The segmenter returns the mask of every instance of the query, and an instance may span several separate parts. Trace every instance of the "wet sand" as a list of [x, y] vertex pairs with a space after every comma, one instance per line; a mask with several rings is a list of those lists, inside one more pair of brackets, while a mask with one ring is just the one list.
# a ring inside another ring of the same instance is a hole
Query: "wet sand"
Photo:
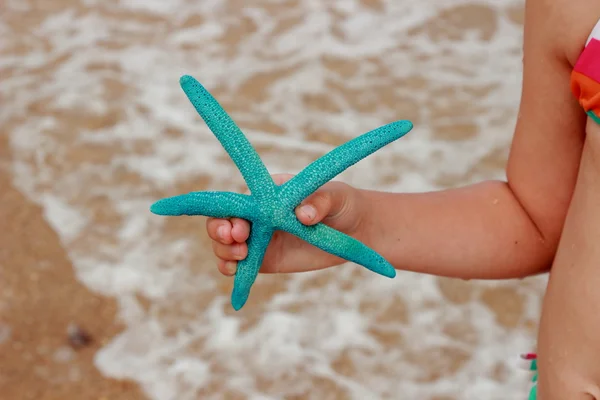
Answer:
[[3, 399], [25, 400], [68, 399], [144, 399], [143, 394], [136, 385], [130, 382], [113, 380], [102, 376], [92, 362], [96, 351], [122, 328], [117, 317], [117, 307], [114, 300], [92, 293], [77, 280], [73, 268], [57, 235], [47, 223], [41, 208], [24, 197], [10, 182], [10, 176], [4, 171], [0, 171], [0, 219], [2, 226], [0, 237], [0, 329], [3, 333], [0, 343], [0, 392]]
[[[14, 154], [8, 143], [8, 135], [22, 123], [25, 116], [15, 110], [14, 116], [7, 118], [0, 134], [0, 244], [0, 397], [7, 400], [40, 399], [86, 400], [145, 399], [144, 395], [137, 383], [104, 377], [94, 364], [95, 353], [123, 329], [116, 300], [91, 292], [77, 277], [65, 246], [81, 251], [113, 234], [121, 221], [102, 199], [81, 197], [72, 200], [92, 211], [94, 224], [109, 227], [108, 234], [87, 227], [74, 241], [64, 244], [48, 222], [40, 205], [34, 203], [15, 187], [12, 166]], [[526, 317], [524, 301], [520, 290], [528, 284], [516, 282], [495, 288], [480, 287], [456, 280], [438, 279], [439, 288], [448, 303], [460, 305], [470, 301], [480, 302], [492, 311], [499, 325], [508, 330], [523, 326], [532, 333], [536, 327], [536, 320]], [[76, 133], [81, 130], [110, 127], [126, 117], [119, 112], [118, 103], [132, 97], [131, 89], [118, 80], [107, 79], [106, 96], [118, 105], [100, 117], [54, 112], [42, 101], [31, 103], [26, 114], [30, 116], [51, 115], [60, 122], [62, 131]], [[472, 356], [466, 351], [444, 346], [435, 349], [433, 360], [407, 350], [406, 357], [425, 371], [418, 379], [426, 383], [459, 370]], [[480, 30], [482, 35], [491, 35], [493, 16], [483, 7], [474, 6], [443, 14], [431, 28], [430, 36], [452, 36], [457, 25]], [[73, 138], [65, 134], [59, 141], [69, 156], [54, 163], [52, 173], [59, 175], [62, 169], [77, 168], [84, 160], [107, 164], [113, 154], [124, 150], [111, 147], [79, 147], [70, 144]], [[198, 223], [181, 220], [167, 222], [162, 233], [171, 238], [196, 235], [201, 243], [191, 254], [193, 265], [219, 280], [208, 259], [210, 244], [204, 233], [198, 233]], [[261, 305], [285, 289], [286, 278], [282, 277], [275, 282], [258, 282], [247, 306], [242, 331], [252, 328], [260, 317]], [[436, 183], [447, 187], [458, 185], [486, 172], [500, 170], [506, 161], [507, 149], [498, 149], [482, 160], [475, 169], [465, 176], [441, 175]], [[265, 89], [280, 77], [266, 75], [227, 97], [223, 104], [230, 110], [245, 109], [247, 99], [260, 99]], [[21, 20], [4, 21], [12, 26], [23, 25], [16, 32], [35, 25], [56, 7], [68, 5], [79, 12], [85, 8], [77, 1], [59, 1], [44, 9], [39, 4], [28, 14], [14, 12]], [[155, 198], [203, 188], [211, 183], [210, 178], [194, 177], [169, 189], [149, 187]], [[312, 381], [311, 395], [344, 400], [350, 396], [328, 379], [316, 377]], [[364, 312], [377, 312], [382, 326], [391, 321], [410, 321], [401, 299], [392, 307], [376, 311], [377, 305], [365, 305]], [[476, 133], [468, 126], [458, 124], [439, 128], [437, 140], [467, 141]], [[342, 353], [331, 363], [334, 370], [350, 378], [361, 375], [352, 353]], [[463, 344], [469, 344], [473, 337], [473, 328], [467, 323], [457, 323], [444, 326], [445, 334]], [[221, 389], [222, 376], [209, 383], [198, 396], [220, 394], [222, 399], [244, 399], [243, 393]], [[143, 188], [143, 178], [135, 174], [117, 173], [103, 183], [115, 187], [120, 185]], [[391, 348], [404, 348], [403, 338], [381, 329], [373, 329], [371, 333], [381, 345]], [[307, 129], [309, 139], [336, 145], [346, 140], [334, 133]], [[351, 77], [357, 68], [355, 64], [324, 60], [329, 68], [346, 77]], [[176, 302], [154, 307], [164, 318], [187, 315]], [[336, 279], [333, 273], [324, 273], [306, 282], [307, 290], [326, 286]], [[365, 106], [357, 93], [341, 88], [335, 88], [360, 112]], [[409, 114], [416, 112], [410, 104], [395, 103], [398, 99], [384, 94], [379, 100], [389, 107], [398, 107]], [[253, 128], [282, 135], [282, 128], [267, 121], [253, 124]], [[16, 42], [4, 49], [4, 54], [17, 55], [29, 52], [26, 44]], [[315, 109], [333, 106], [327, 99], [316, 96], [305, 100]], [[278, 382], [258, 380], [257, 387], [272, 394], [277, 393]], [[120, 71], [116, 66], [106, 65], [89, 66], [90, 74]], [[214, 295], [230, 293], [231, 280], [220, 280]], [[39, 71], [40, 77], [60, 64], [62, 60], [48, 60]], [[264, 157], [280, 157], [278, 149], [263, 145], [259, 150]], [[236, 40], [248, 27], [240, 27], [223, 45], [234, 47]], [[187, 299], [198, 308], [210, 302], [211, 297]], [[510, 10], [512, 20], [519, 24], [523, 16], [519, 7]], [[138, 298], [145, 313], [153, 308], [152, 299]], [[318, 154], [309, 151], [293, 153], [302, 160], [314, 158]], [[144, 20], [144, 13], [121, 15], [122, 20]], [[501, 382], [507, 371], [500, 364], [495, 379]], [[148, 152], [147, 143], [140, 142], [133, 152]], [[180, 131], [165, 126], [166, 135], [181, 135]], [[147, 17], [147, 24], [163, 24], [155, 17]], [[380, 5], [378, 1], [365, 1], [376, 10]], [[381, 181], [398, 179], [393, 176], [381, 176]], [[307, 392], [288, 399], [306, 398]], [[399, 158], [398, 168], [407, 167]], [[216, 96], [227, 93], [216, 88]], [[190, 18], [188, 24], [202, 24]], [[421, 82], [407, 82], [418, 87]], [[460, 103], [454, 110], [460, 113]], [[445, 400], [452, 397], [434, 397]]]

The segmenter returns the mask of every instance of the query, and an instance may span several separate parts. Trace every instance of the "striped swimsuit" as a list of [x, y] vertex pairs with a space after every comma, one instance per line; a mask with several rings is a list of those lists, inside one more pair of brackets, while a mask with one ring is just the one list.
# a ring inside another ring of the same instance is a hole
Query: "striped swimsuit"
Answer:
[[571, 75], [571, 89], [574, 95], [578, 100], [580, 104], [586, 112], [596, 123], [600, 124], [600, 20], [593, 29], [577, 62]]

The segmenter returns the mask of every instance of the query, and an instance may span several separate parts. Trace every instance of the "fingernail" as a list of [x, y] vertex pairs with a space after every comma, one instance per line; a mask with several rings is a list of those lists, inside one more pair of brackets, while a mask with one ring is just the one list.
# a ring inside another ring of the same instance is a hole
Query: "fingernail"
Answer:
[[242, 258], [242, 245], [240, 244], [233, 246], [233, 254], [236, 259], [241, 260]]
[[225, 263], [225, 269], [229, 275], [233, 275], [236, 273], [237, 265], [235, 262], [230, 262], [230, 261]]
[[303, 205], [302, 207], [301, 205], [300, 212], [303, 213], [311, 222], [316, 216], [317, 212], [314, 206], [310, 205]]
[[224, 240], [225, 239], [226, 227], [222, 225], [217, 230], [217, 235], [220, 239]]

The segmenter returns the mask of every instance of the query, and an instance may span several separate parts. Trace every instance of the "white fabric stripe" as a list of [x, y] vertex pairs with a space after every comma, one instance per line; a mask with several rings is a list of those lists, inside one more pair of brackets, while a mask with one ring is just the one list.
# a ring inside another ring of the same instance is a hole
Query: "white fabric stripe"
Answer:
[[600, 20], [599, 20], [593, 29], [586, 42], [586, 46], [588, 45], [592, 38], [599, 40], [600, 40]]

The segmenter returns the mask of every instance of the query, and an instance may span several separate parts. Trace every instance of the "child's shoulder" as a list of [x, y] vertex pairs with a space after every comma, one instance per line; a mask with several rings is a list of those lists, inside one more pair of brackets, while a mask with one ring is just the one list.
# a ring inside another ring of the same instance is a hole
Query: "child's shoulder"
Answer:
[[536, 36], [546, 45], [551, 46], [553, 51], [560, 57], [567, 60], [573, 67], [585, 45], [586, 41], [592, 30], [600, 19], [600, 0], [527, 0], [527, 12], [536, 15], [530, 19], [533, 26], [532, 28], [540, 31]]

